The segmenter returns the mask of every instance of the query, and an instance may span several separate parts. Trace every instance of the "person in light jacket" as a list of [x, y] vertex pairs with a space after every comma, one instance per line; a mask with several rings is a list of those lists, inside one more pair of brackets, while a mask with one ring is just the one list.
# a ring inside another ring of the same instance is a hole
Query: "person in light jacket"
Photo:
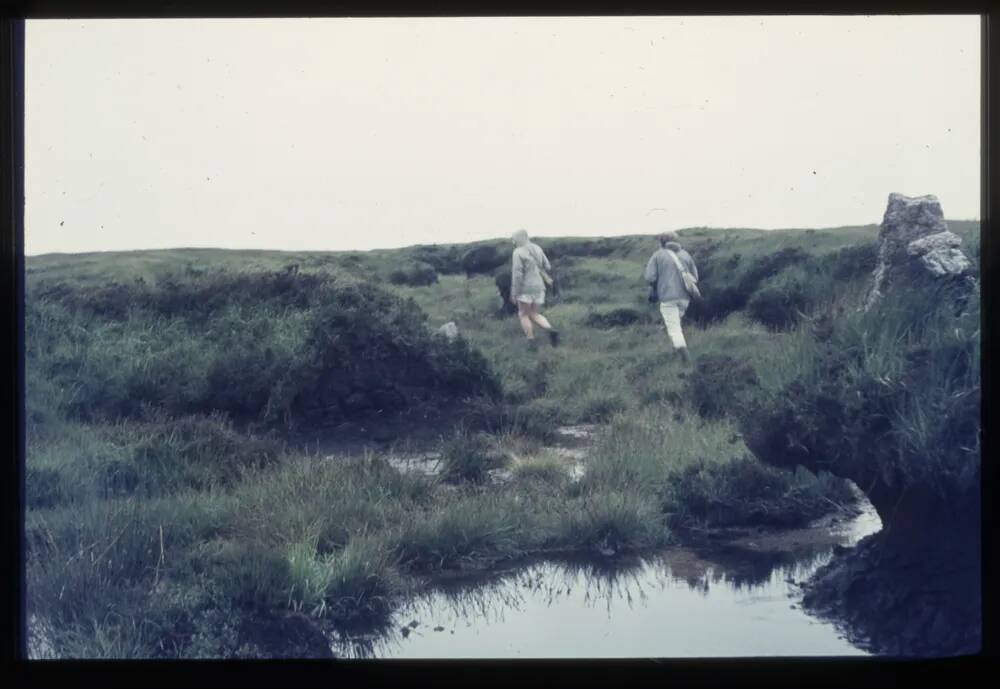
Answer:
[[537, 325], [548, 332], [552, 347], [559, 345], [559, 333], [539, 311], [539, 307], [544, 304], [546, 288], [542, 275], [542, 270], [551, 271], [551, 266], [541, 247], [529, 240], [527, 232], [522, 228], [513, 233], [512, 239], [515, 246], [512, 256], [512, 267], [510, 301], [518, 307], [518, 316], [523, 330], [531, 346], [535, 346], [533, 323]]
[[681, 326], [681, 320], [690, 302], [690, 298], [681, 273], [671, 255], [675, 255], [687, 271], [697, 279], [698, 275], [696, 266], [692, 257], [678, 242], [678, 238], [676, 232], [665, 232], [657, 237], [661, 247], [649, 259], [644, 272], [644, 278], [651, 286], [651, 299], [656, 295], [667, 333], [676, 352], [685, 362], [689, 361], [687, 346]]

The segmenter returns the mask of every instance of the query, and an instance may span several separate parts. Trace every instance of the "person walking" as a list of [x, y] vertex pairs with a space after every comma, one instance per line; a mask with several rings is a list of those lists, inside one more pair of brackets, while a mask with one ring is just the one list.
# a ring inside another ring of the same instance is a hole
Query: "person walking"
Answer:
[[689, 273], [696, 281], [698, 277], [697, 268], [693, 259], [678, 242], [678, 236], [674, 231], [661, 233], [657, 238], [661, 247], [648, 260], [644, 273], [644, 278], [651, 286], [650, 301], [658, 301], [660, 311], [668, 335], [676, 353], [686, 364], [689, 360], [687, 346], [681, 326], [681, 320], [690, 302], [691, 296], [685, 283], [683, 272]]
[[551, 264], [541, 248], [529, 240], [527, 232], [523, 229], [518, 229], [511, 238], [515, 246], [512, 256], [512, 265], [510, 302], [518, 307], [518, 316], [525, 335], [532, 347], [536, 346], [533, 324], [548, 332], [551, 345], [555, 348], [559, 343], [559, 333], [539, 311], [539, 307], [545, 303], [546, 283], [552, 284], [547, 272], [551, 270]]

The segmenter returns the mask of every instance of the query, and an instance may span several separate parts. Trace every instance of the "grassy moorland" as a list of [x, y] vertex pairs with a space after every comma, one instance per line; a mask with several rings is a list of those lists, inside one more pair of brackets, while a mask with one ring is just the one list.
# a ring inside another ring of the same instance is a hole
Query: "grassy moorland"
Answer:
[[[845, 482], [824, 474], [758, 462], [744, 438], [758, 410], [772, 414], [790, 401], [789, 386], [816, 370], [825, 327], [864, 343], [853, 362], [855, 381], [889, 375], [900, 365], [889, 343], [888, 325], [850, 315], [874, 265], [876, 226], [822, 230], [684, 230], [681, 238], [698, 262], [707, 299], [692, 307], [686, 333], [694, 360], [688, 367], [673, 359], [640, 275], [654, 244], [650, 237], [538, 240], [553, 259], [561, 295], [544, 311], [563, 334], [563, 347], [529, 351], [515, 319], [503, 314], [495, 280], [510, 253], [506, 243], [344, 253], [182, 250], [32, 257], [27, 260], [26, 335], [27, 409], [27, 601], [33, 627], [59, 657], [245, 657], [311, 653], [308, 642], [278, 651], [269, 646], [260, 625], [376, 623], [423, 580], [531, 553], [577, 550], [619, 551], [667, 545], [695, 531], [752, 525], [800, 525], [851, 499]], [[391, 420], [432, 409], [445, 471], [437, 478], [399, 471], [385, 460], [379, 440], [405, 441], [406, 427]], [[888, 423], [912, 453], [940, 442], [925, 395], [906, 393]], [[582, 481], [571, 480], [565, 463], [545, 447], [558, 424], [600, 424]], [[362, 455], [312, 452], [296, 437], [361, 426], [383, 430]], [[927, 341], [933, 370], [947, 376], [955, 343]], [[952, 223], [970, 254], [978, 259], [978, 224]], [[969, 319], [932, 330], [979, 343]], [[446, 321], [456, 321], [462, 336], [456, 343], [432, 335]], [[486, 481], [488, 468], [509, 467], [509, 482]], [[957, 472], [945, 447], [939, 466]]]

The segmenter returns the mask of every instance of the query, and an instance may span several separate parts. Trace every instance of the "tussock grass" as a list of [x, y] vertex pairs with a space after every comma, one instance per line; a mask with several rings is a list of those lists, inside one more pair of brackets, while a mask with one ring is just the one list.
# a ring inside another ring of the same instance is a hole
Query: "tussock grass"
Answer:
[[[54, 408], [64, 415], [94, 421], [140, 417], [145, 406], [152, 405], [177, 415], [221, 411], [238, 420], [275, 424], [333, 422], [466, 395], [497, 395], [499, 384], [485, 359], [462, 338], [452, 342], [432, 336], [423, 313], [410, 302], [374, 284], [347, 275], [213, 270], [186, 278], [166, 274], [155, 286], [139, 283], [73, 288], [63, 283], [35, 285], [29, 298], [26, 319], [28, 367], [53, 385], [31, 390], [29, 409]], [[35, 397], [49, 392], [55, 399]]]
[[602, 434], [592, 454], [582, 485], [583, 489], [613, 487], [622, 489], [636, 488], [654, 492], [660, 491], [673, 474], [696, 462], [703, 461], [725, 461], [743, 447], [734, 424], [728, 420], [706, 421], [693, 412], [666, 405], [646, 409], [634, 415], [620, 415], [614, 418], [608, 430]]
[[544, 455], [530, 457], [515, 465], [513, 471], [515, 477], [518, 481], [529, 482], [539, 482], [545, 485], [558, 484], [568, 479], [568, 470], [564, 463], [558, 459], [551, 456]]
[[291, 576], [291, 588], [289, 594], [290, 607], [313, 616], [347, 622], [370, 616], [383, 617], [402, 587], [394, 553], [386, 549], [383, 538], [366, 535], [361, 535], [352, 539], [340, 551], [320, 555], [313, 544], [304, 542], [294, 544], [289, 548], [287, 558]]
[[529, 516], [519, 509], [516, 501], [504, 495], [472, 494], [449, 500], [445, 509], [424, 512], [402, 526], [396, 533], [396, 548], [402, 562], [417, 571], [470, 568], [524, 552], [530, 544], [535, 530]]
[[166, 495], [187, 489], [209, 490], [237, 483], [246, 473], [275, 463], [284, 450], [277, 440], [236, 430], [224, 417], [217, 415], [174, 418], [154, 411], [144, 421], [124, 421], [112, 424], [94, 425], [67, 422], [60, 425], [60, 433], [36, 439], [31, 445], [32, 461], [27, 468], [27, 503], [31, 509], [83, 503], [95, 499], [119, 496], [153, 497]]
[[836, 320], [825, 339], [804, 332], [787, 342], [788, 367], [771, 373], [766, 384], [769, 391], [747, 415], [743, 423], [752, 436], [754, 451], [772, 463], [819, 461], [870, 482], [877, 479], [891, 485], [923, 486], [949, 500], [978, 486], [980, 378], [979, 296], [973, 292], [963, 310], [956, 310], [949, 295], [933, 289], [897, 294], [878, 309], [868, 313], [852, 310]]
[[491, 437], [485, 434], [471, 432], [464, 428], [460, 428], [441, 446], [441, 476], [444, 480], [453, 482], [468, 481], [480, 482], [486, 480], [488, 471], [502, 467], [507, 461], [506, 456], [499, 451]]
[[579, 508], [568, 513], [559, 525], [558, 539], [561, 543], [577, 548], [602, 550], [606, 549], [645, 548], [669, 542], [669, 532], [661, 506], [657, 500], [641, 491], [630, 491], [605, 489], [587, 491], [581, 496]]
[[247, 538], [256, 538], [277, 548], [300, 542], [305, 535], [313, 535], [319, 552], [329, 552], [344, 547], [356, 534], [375, 531], [405, 519], [410, 512], [432, 498], [431, 482], [423, 476], [401, 473], [380, 457], [368, 456], [356, 459], [301, 457], [287, 462], [264, 480], [246, 481], [233, 494], [242, 506], [242, 528]]
[[839, 509], [849, 505], [855, 500], [846, 481], [824, 474], [818, 476], [800, 467], [792, 474], [766, 465], [747, 455], [738, 455], [728, 461], [716, 462], [702, 461], [687, 467], [669, 482], [665, 491], [665, 503], [675, 525], [691, 528], [742, 526], [750, 524], [790, 527], [802, 526], [829, 512], [831, 507]]

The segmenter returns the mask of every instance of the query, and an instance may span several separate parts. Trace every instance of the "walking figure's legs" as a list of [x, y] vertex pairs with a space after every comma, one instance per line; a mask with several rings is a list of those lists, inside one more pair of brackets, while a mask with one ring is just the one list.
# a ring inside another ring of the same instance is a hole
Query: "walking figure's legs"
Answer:
[[519, 300], [517, 303], [519, 320], [523, 331], [528, 340], [534, 340], [534, 335], [531, 314], [531, 310], [533, 306]]
[[550, 323], [545, 316], [539, 313], [537, 304], [532, 304], [530, 313], [529, 315], [531, 320], [540, 327], [546, 330], [551, 330], [553, 329]]
[[672, 302], [660, 303], [660, 311], [663, 318], [667, 334], [674, 348], [680, 357], [687, 363], [688, 357], [687, 345], [682, 330], [680, 321], [683, 310], [686, 310], [686, 304], [680, 304]]
[[660, 311], [663, 318], [668, 337], [669, 337], [674, 348], [677, 349], [686, 347], [686, 342], [681, 328], [680, 319], [680, 312], [677, 304], [670, 302], [660, 304]]
[[550, 338], [550, 342], [553, 347], [559, 346], [559, 333], [551, 324], [544, 315], [538, 312], [538, 304], [531, 304], [530, 318], [533, 322], [548, 332]]

